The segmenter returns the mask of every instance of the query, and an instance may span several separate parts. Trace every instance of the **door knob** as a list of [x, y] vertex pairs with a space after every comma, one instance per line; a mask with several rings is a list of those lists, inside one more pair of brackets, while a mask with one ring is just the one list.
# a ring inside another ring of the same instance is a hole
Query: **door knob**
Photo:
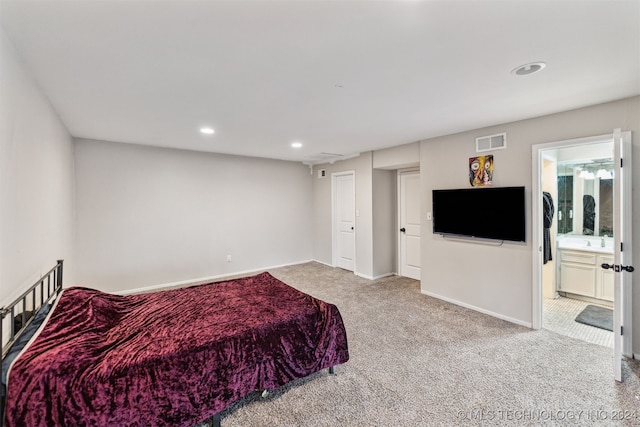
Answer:
[[404, 227], [399, 230], [404, 233], [406, 232], [406, 230]]
[[629, 266], [610, 264], [604, 263], [600, 266], [604, 269], [612, 269], [616, 272], [625, 271], [629, 272], [633, 272], [635, 270], [633, 266]]

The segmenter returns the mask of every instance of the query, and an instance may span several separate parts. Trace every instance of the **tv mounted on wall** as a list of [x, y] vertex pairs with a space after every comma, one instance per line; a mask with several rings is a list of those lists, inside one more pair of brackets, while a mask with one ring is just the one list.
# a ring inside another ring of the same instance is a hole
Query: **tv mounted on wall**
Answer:
[[433, 222], [433, 232], [437, 234], [518, 242], [525, 242], [526, 227], [525, 194], [525, 187], [483, 187], [485, 188], [451, 189], [433, 190], [432, 194]]

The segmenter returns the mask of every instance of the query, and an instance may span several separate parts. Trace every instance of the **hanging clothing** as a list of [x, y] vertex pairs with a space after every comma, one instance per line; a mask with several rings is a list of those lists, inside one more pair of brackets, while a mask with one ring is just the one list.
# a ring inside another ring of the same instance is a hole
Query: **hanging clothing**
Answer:
[[590, 195], [583, 195], [583, 235], [594, 235], [595, 227], [595, 216], [596, 214], [595, 209], [596, 205], [594, 197]]
[[552, 225], [553, 216], [555, 211], [554, 204], [551, 194], [547, 192], [543, 192], [543, 263], [545, 264], [552, 259], [552, 249], [550, 235], [550, 229]]

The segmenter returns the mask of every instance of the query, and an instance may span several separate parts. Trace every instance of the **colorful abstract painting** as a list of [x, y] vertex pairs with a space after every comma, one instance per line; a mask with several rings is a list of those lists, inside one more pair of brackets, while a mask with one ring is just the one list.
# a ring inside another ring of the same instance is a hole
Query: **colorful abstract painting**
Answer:
[[486, 156], [481, 156], [469, 158], [469, 179], [472, 187], [478, 187], [491, 186], [492, 182], [494, 166], [493, 155], [484, 155]]

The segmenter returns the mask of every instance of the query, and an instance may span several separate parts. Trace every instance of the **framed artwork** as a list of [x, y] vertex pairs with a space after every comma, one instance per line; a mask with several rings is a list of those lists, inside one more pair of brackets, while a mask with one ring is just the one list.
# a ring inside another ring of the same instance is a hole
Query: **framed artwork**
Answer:
[[487, 155], [483, 156], [473, 157], [469, 158], [469, 180], [472, 187], [484, 187], [492, 185], [492, 181], [494, 166], [493, 155]]

